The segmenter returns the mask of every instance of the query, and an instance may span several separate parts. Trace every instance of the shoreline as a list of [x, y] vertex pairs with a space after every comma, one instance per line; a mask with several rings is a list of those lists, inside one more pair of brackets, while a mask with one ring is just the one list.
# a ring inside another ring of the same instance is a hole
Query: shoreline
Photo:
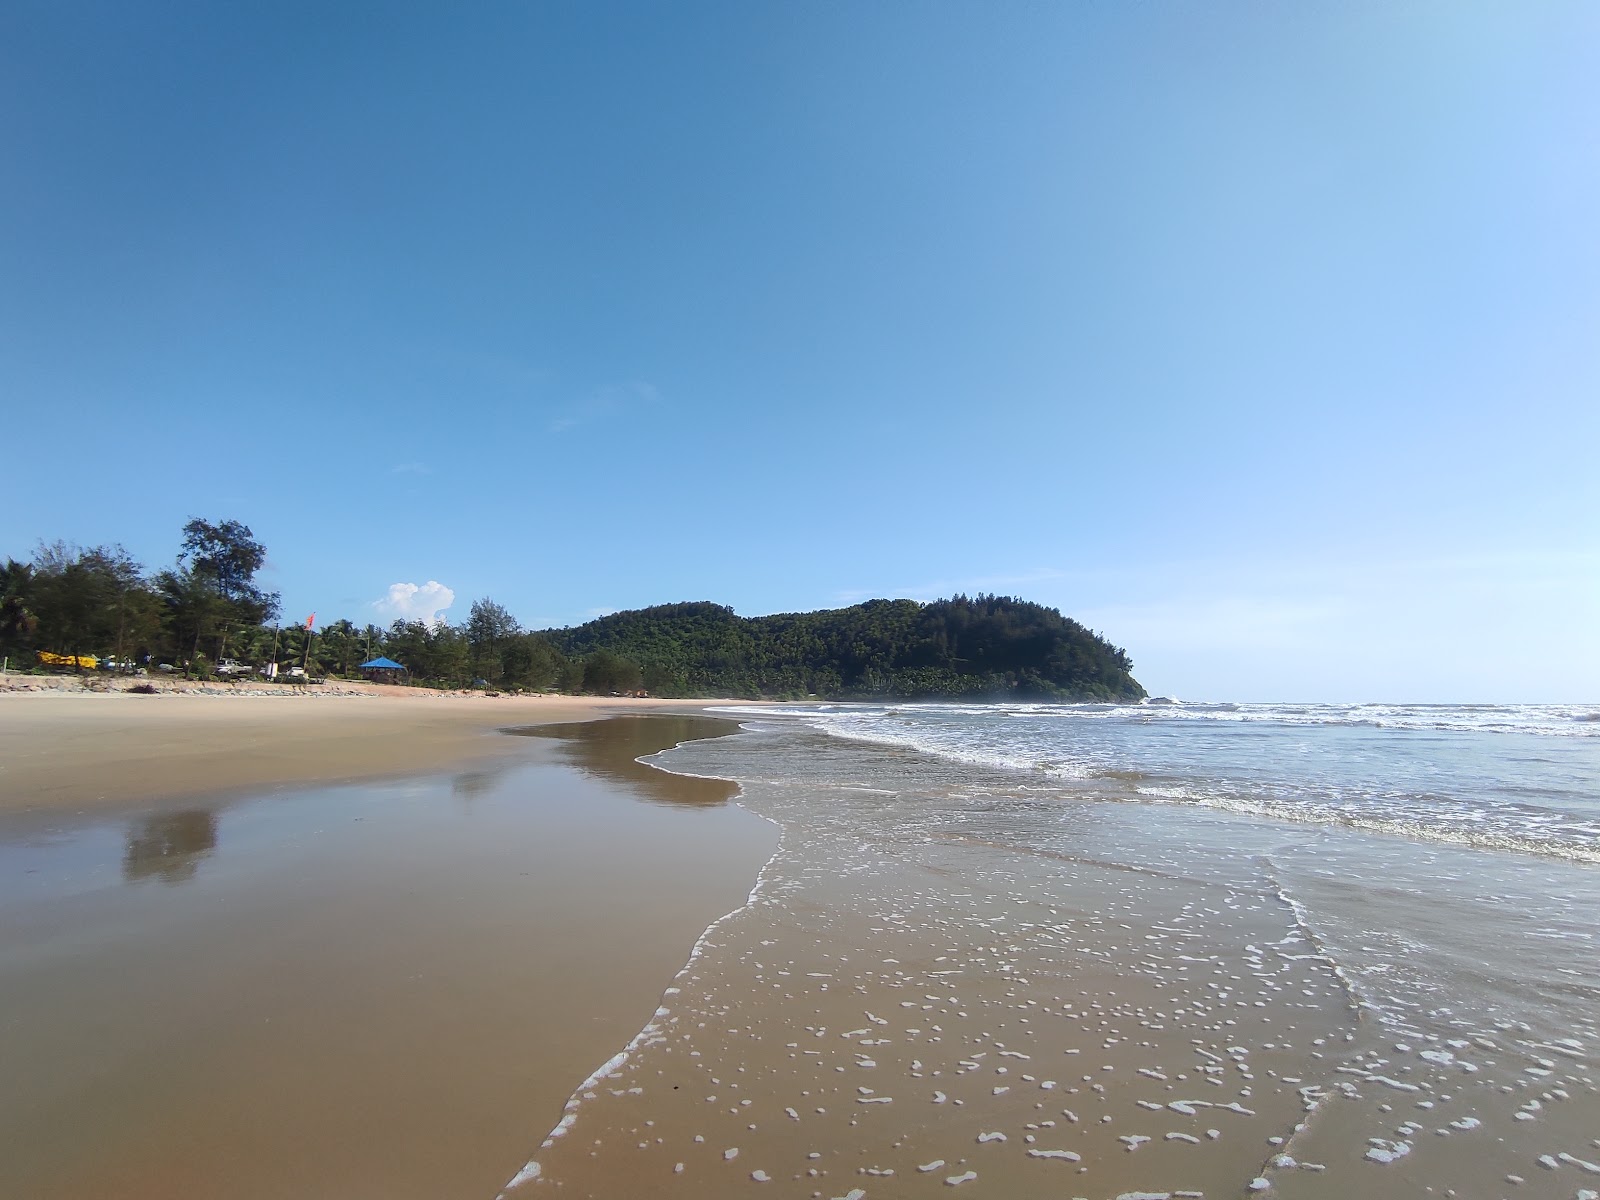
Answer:
[[[603, 1081], [616, 1075], [640, 1052], [663, 1040], [664, 1019], [671, 1018], [671, 1000], [684, 992], [680, 985], [694, 982], [693, 971], [713, 946], [712, 939], [724, 925], [736, 921], [752, 910], [763, 896], [769, 872], [783, 852], [784, 824], [780, 821], [749, 809], [744, 810], [772, 827], [775, 835], [772, 851], [760, 867], [744, 900], [709, 923], [695, 941], [682, 965], [658, 994], [657, 1006], [649, 1021], [638, 1030], [621, 1049], [604, 1061], [572, 1089], [563, 1107], [561, 1116], [531, 1151], [526, 1162], [495, 1195], [494, 1200], [510, 1200], [511, 1194], [541, 1177], [542, 1167], [538, 1156], [550, 1148], [573, 1127], [585, 1102], [594, 1098], [594, 1090]], [[681, 777], [706, 779], [715, 777], [685, 775]]]
[[[1222, 1196], [1264, 1193], [1328, 1200], [1362, 1190], [1468, 1196], [1497, 1176], [1530, 1196], [1571, 1199], [1595, 1175], [1593, 1019], [1582, 1007], [1585, 972], [1545, 953], [1546, 937], [1584, 935], [1508, 905], [1475, 903], [1468, 927], [1442, 916], [1482, 860], [1420, 842], [1408, 857], [1393, 840], [1353, 830], [1319, 841], [1237, 813], [1132, 807], [1111, 801], [1039, 802], [1016, 774], [758, 721], [741, 743], [687, 744], [667, 756], [667, 767], [740, 780], [743, 805], [784, 830], [747, 903], [709, 929], [648, 1027], [574, 1094], [562, 1121], [503, 1191], [506, 1200], [553, 1188], [588, 1196], [725, 1197], [768, 1182], [793, 1195], [908, 1197], [959, 1186], [962, 1196]], [[1585, 884], [1580, 867], [1499, 857], [1505, 901], [1524, 888]], [[1380, 861], [1387, 886], [1349, 891], [1340, 869]], [[1408, 945], [1406, 976], [1390, 979], [1371, 942]], [[1492, 962], [1501, 983], [1459, 975], [1459, 962]]]
[[[539, 1100], [513, 1099], [518, 1135], [478, 1144], [448, 1104], [426, 1133], [464, 1161], [460, 1175], [426, 1175], [434, 1193], [521, 1196], [554, 1186], [577, 1195], [729, 1196], [759, 1181], [823, 1196], [863, 1191], [885, 1198], [961, 1186], [963, 1195], [1241, 1194], [1243, 1188], [1324, 1200], [1366, 1187], [1469, 1188], [1488, 1171], [1543, 1197], [1571, 1176], [1525, 1170], [1540, 1155], [1590, 1174], [1592, 1017], [1572, 998], [1564, 1024], [1546, 990], [1575, 996], [1583, 981], [1524, 935], [1545, 916], [1473, 902], [1484, 936], [1439, 918], [1440, 903], [1488, 860], [1345, 829], [1317, 838], [1242, 814], [1070, 798], [1044, 802], [1012, 773], [758, 720], [738, 738], [739, 714], [688, 714], [716, 702], [580, 701], [572, 718], [554, 702], [429, 697], [273, 706], [309, 714], [410, 709], [393, 727], [438, 737], [417, 751], [457, 755], [463, 773], [260, 793], [211, 807], [242, 819], [213, 844], [247, 840], [253, 823], [289, 820], [293, 848], [319, 858], [339, 892], [313, 919], [390, 941], [430, 923], [435, 956], [472, 952], [485, 931], [454, 894], [495, 876], [514, 885], [485, 907], [499, 938], [422, 1011], [410, 1009], [408, 974], [377, 985], [370, 964], [338, 977], [365, 989], [366, 1009], [318, 1018], [357, 1037], [375, 1020], [401, 1048], [418, 1037], [454, 1058], [482, 1006], [497, 1007], [504, 1032], [464, 1077], [475, 1097], [506, 1070], [539, 1064]], [[1431, 1009], [1429, 978], [1454, 979], [1452, 962], [1493, 960], [1516, 992], [1454, 989], [1450, 1008]], [[1501, 862], [1500, 898], [1580, 880], [1560, 863]], [[427, 820], [398, 858], [384, 844], [372, 804]], [[250, 700], [198, 697], [176, 713], [233, 712], [218, 727], [258, 729]], [[203, 1191], [227, 1176], [214, 1174], [114, 1192], [139, 1197]], [[1372, 943], [1415, 935], [1403, 977], [1393, 977]], [[270, 1175], [231, 1195], [326, 1189], [334, 1175], [289, 1185]], [[299, 958], [266, 948], [247, 951], [257, 969], [304, 971]], [[430, 871], [445, 890], [418, 897], [396, 860]], [[372, 744], [374, 727], [351, 715], [322, 732]], [[540, 790], [573, 768], [590, 784], [540, 801]], [[673, 897], [716, 877], [720, 889], [691, 912]], [[343, 1144], [303, 1152], [330, 1170], [355, 1151]], [[508, 957], [519, 971], [510, 1006], [492, 975]], [[411, 1195], [425, 1177], [415, 1165], [382, 1195]], [[197, 873], [162, 880], [198, 889], [213, 869], [203, 855]], [[552, 885], [535, 897], [507, 876], [530, 872]], [[155, 833], [151, 872], [178, 869]], [[1348, 891], [1377, 862], [1386, 886]], [[595, 1006], [622, 999], [619, 1016], [596, 1028]], [[129, 903], [152, 897], [148, 879], [121, 893]], [[106, 809], [88, 808], [74, 824], [104, 823]], [[30, 815], [0, 812], [0, 833]], [[530, 1030], [554, 1048], [530, 1053]]]

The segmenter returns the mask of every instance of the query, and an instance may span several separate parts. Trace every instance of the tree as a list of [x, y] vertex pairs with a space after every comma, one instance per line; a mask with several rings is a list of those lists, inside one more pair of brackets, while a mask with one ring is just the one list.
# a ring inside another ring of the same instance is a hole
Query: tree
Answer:
[[147, 652], [160, 634], [160, 603], [145, 578], [142, 567], [119, 544], [108, 548], [98, 548], [85, 556], [86, 564], [101, 575], [110, 594], [104, 628], [109, 632], [113, 608], [116, 630], [109, 638], [115, 659], [124, 663], [137, 647]]
[[358, 630], [348, 619], [341, 619], [326, 626], [322, 632], [322, 642], [318, 657], [331, 667], [335, 667], [339, 675], [348, 675], [353, 666], [362, 661]]
[[232, 519], [215, 524], [194, 517], [185, 526], [179, 564], [209, 582], [231, 611], [231, 618], [244, 624], [255, 625], [277, 617], [279, 610], [279, 594], [265, 592], [256, 585], [254, 577], [266, 560], [266, 551], [247, 526]]
[[417, 682], [456, 684], [467, 678], [469, 647], [461, 630], [444, 623], [431, 626], [425, 622], [396, 620], [385, 635], [383, 652], [403, 664]]
[[520, 625], [505, 608], [486, 597], [473, 602], [465, 631], [470, 650], [472, 668], [478, 677], [497, 682], [505, 673], [501, 655], [506, 642], [521, 632]]
[[578, 693], [584, 690], [586, 669], [585, 660], [575, 657], [565, 660], [559, 675], [559, 685], [562, 691], [572, 693]]
[[[579, 627], [543, 632], [559, 652], [577, 661], [602, 650], [642, 668], [644, 682], [655, 695], [818, 695], [854, 698], [873, 696], [1029, 696], [1041, 699], [1134, 700], [1144, 696], [1126, 652], [1051, 608], [1007, 597], [978, 595], [924, 604], [909, 600], [873, 600], [841, 610], [741, 618], [725, 607], [707, 603], [676, 604], [611, 614]], [[582, 685], [592, 690], [630, 690], [613, 682], [602, 688], [605, 667], [587, 674]]]
[[565, 663], [561, 656], [545, 639], [532, 634], [521, 633], [508, 640], [501, 652], [502, 681], [509, 687], [544, 688], [559, 680]]
[[121, 660], [133, 642], [146, 642], [155, 632], [157, 608], [143, 578], [141, 566], [119, 545], [84, 549], [59, 542], [40, 545], [35, 554], [32, 590], [41, 641], [48, 647], [75, 655], [111, 653]]
[[34, 567], [8, 558], [4, 566], [0, 568], [0, 644], [7, 652], [14, 653], [30, 644], [39, 624], [39, 620], [34, 610], [36, 584]]
[[641, 669], [634, 663], [622, 658], [608, 650], [600, 649], [588, 656], [584, 664], [583, 679], [583, 690], [602, 695], [614, 692], [633, 692], [640, 688], [642, 680]]
[[187, 653], [191, 665], [200, 654], [202, 638], [215, 634], [228, 610], [227, 602], [218, 590], [212, 578], [190, 569], [180, 567], [160, 572], [156, 578], [156, 587], [164, 608], [164, 623], [175, 651], [180, 654]]

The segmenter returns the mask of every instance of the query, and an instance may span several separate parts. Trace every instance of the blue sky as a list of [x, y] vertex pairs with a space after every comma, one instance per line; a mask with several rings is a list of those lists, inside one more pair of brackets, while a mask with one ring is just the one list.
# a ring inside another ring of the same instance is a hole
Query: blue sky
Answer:
[[413, 611], [460, 620], [474, 597], [491, 596], [535, 628], [647, 603], [709, 598], [751, 614], [991, 589], [1054, 604], [1126, 646], [1150, 689], [1199, 699], [1600, 700], [1600, 7], [1592, 4], [593, 4], [367, 5], [35, 4], [0, 8], [0, 389], [5, 415], [0, 552], [26, 556], [39, 538], [124, 545], [152, 567], [170, 562], [188, 517], [244, 520], [265, 544], [287, 617], [382, 619]]

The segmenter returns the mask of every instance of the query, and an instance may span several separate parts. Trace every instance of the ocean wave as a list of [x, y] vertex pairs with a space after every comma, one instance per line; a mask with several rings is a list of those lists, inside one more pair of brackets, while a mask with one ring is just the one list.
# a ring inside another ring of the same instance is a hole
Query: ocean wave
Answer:
[[1537, 817], [1525, 812], [1513, 816], [1464, 807], [1452, 810], [1407, 811], [1374, 807], [1346, 807], [1303, 800], [1287, 802], [1269, 797], [1196, 790], [1180, 787], [1141, 787], [1137, 798], [1144, 801], [1188, 805], [1242, 815], [1305, 824], [1336, 826], [1376, 833], [1480, 849], [1516, 852], [1584, 864], [1600, 864], [1600, 826]]
[[[1590, 862], [1600, 860], [1600, 724], [1587, 719], [1593, 708], [1575, 705], [1311, 705], [1179, 703], [1158, 705], [951, 704], [931, 703], [770, 705], [731, 710], [749, 722], [766, 716], [799, 721], [829, 736], [901, 749], [1066, 789], [1075, 797], [1183, 803], [1279, 820], [1333, 825]], [[1517, 734], [1542, 738], [1516, 747], [1504, 737]]]
[[1073, 704], [1034, 702], [955, 703], [927, 701], [888, 705], [839, 703], [779, 704], [715, 708], [710, 711], [741, 714], [760, 713], [806, 719], [834, 717], [854, 722], [877, 719], [968, 716], [998, 719], [1031, 718], [1142, 724], [1191, 722], [1262, 723], [1290, 726], [1322, 726], [1429, 731], [1457, 731], [1565, 737], [1600, 737], [1600, 714], [1590, 705], [1559, 704], [1471, 705], [1400, 704], [1372, 702], [1356, 704], [1294, 704], [1173, 701], [1161, 704]]

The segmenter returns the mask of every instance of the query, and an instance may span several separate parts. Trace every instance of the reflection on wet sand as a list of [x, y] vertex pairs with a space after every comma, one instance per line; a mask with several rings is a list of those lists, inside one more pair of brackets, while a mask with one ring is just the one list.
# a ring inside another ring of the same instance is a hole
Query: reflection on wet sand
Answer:
[[671, 746], [694, 740], [725, 736], [739, 731], [735, 722], [715, 718], [669, 715], [638, 715], [574, 724], [508, 729], [507, 733], [559, 740], [565, 761], [596, 778], [625, 786], [635, 797], [656, 804], [697, 807], [724, 804], [738, 794], [739, 786], [726, 780], [676, 775], [636, 761]]
[[469, 805], [474, 799], [492, 793], [509, 768], [508, 766], [490, 770], [472, 771], [456, 774], [451, 779], [451, 793], [465, 804]]
[[[417, 1198], [493, 1196], [559, 1118], [573, 1087], [642, 1027], [707, 925], [743, 903], [776, 838], [774, 826], [722, 800], [731, 788], [669, 777], [630, 761], [692, 736], [692, 725], [621, 723], [632, 736], [518, 743], [454, 773], [266, 795], [61, 823], [41, 837], [28, 819], [0, 820], [0, 983], [6, 1035], [0, 1037], [0, 1198], [145, 1200], [224, 1195], [234, 1200], [313, 1196]], [[608, 746], [625, 759], [607, 770]]]
[[200, 809], [146, 817], [134, 823], [128, 830], [122, 870], [125, 882], [134, 882], [155, 877], [168, 884], [179, 884], [193, 879], [201, 861], [208, 857], [217, 846], [217, 820], [215, 811]]

